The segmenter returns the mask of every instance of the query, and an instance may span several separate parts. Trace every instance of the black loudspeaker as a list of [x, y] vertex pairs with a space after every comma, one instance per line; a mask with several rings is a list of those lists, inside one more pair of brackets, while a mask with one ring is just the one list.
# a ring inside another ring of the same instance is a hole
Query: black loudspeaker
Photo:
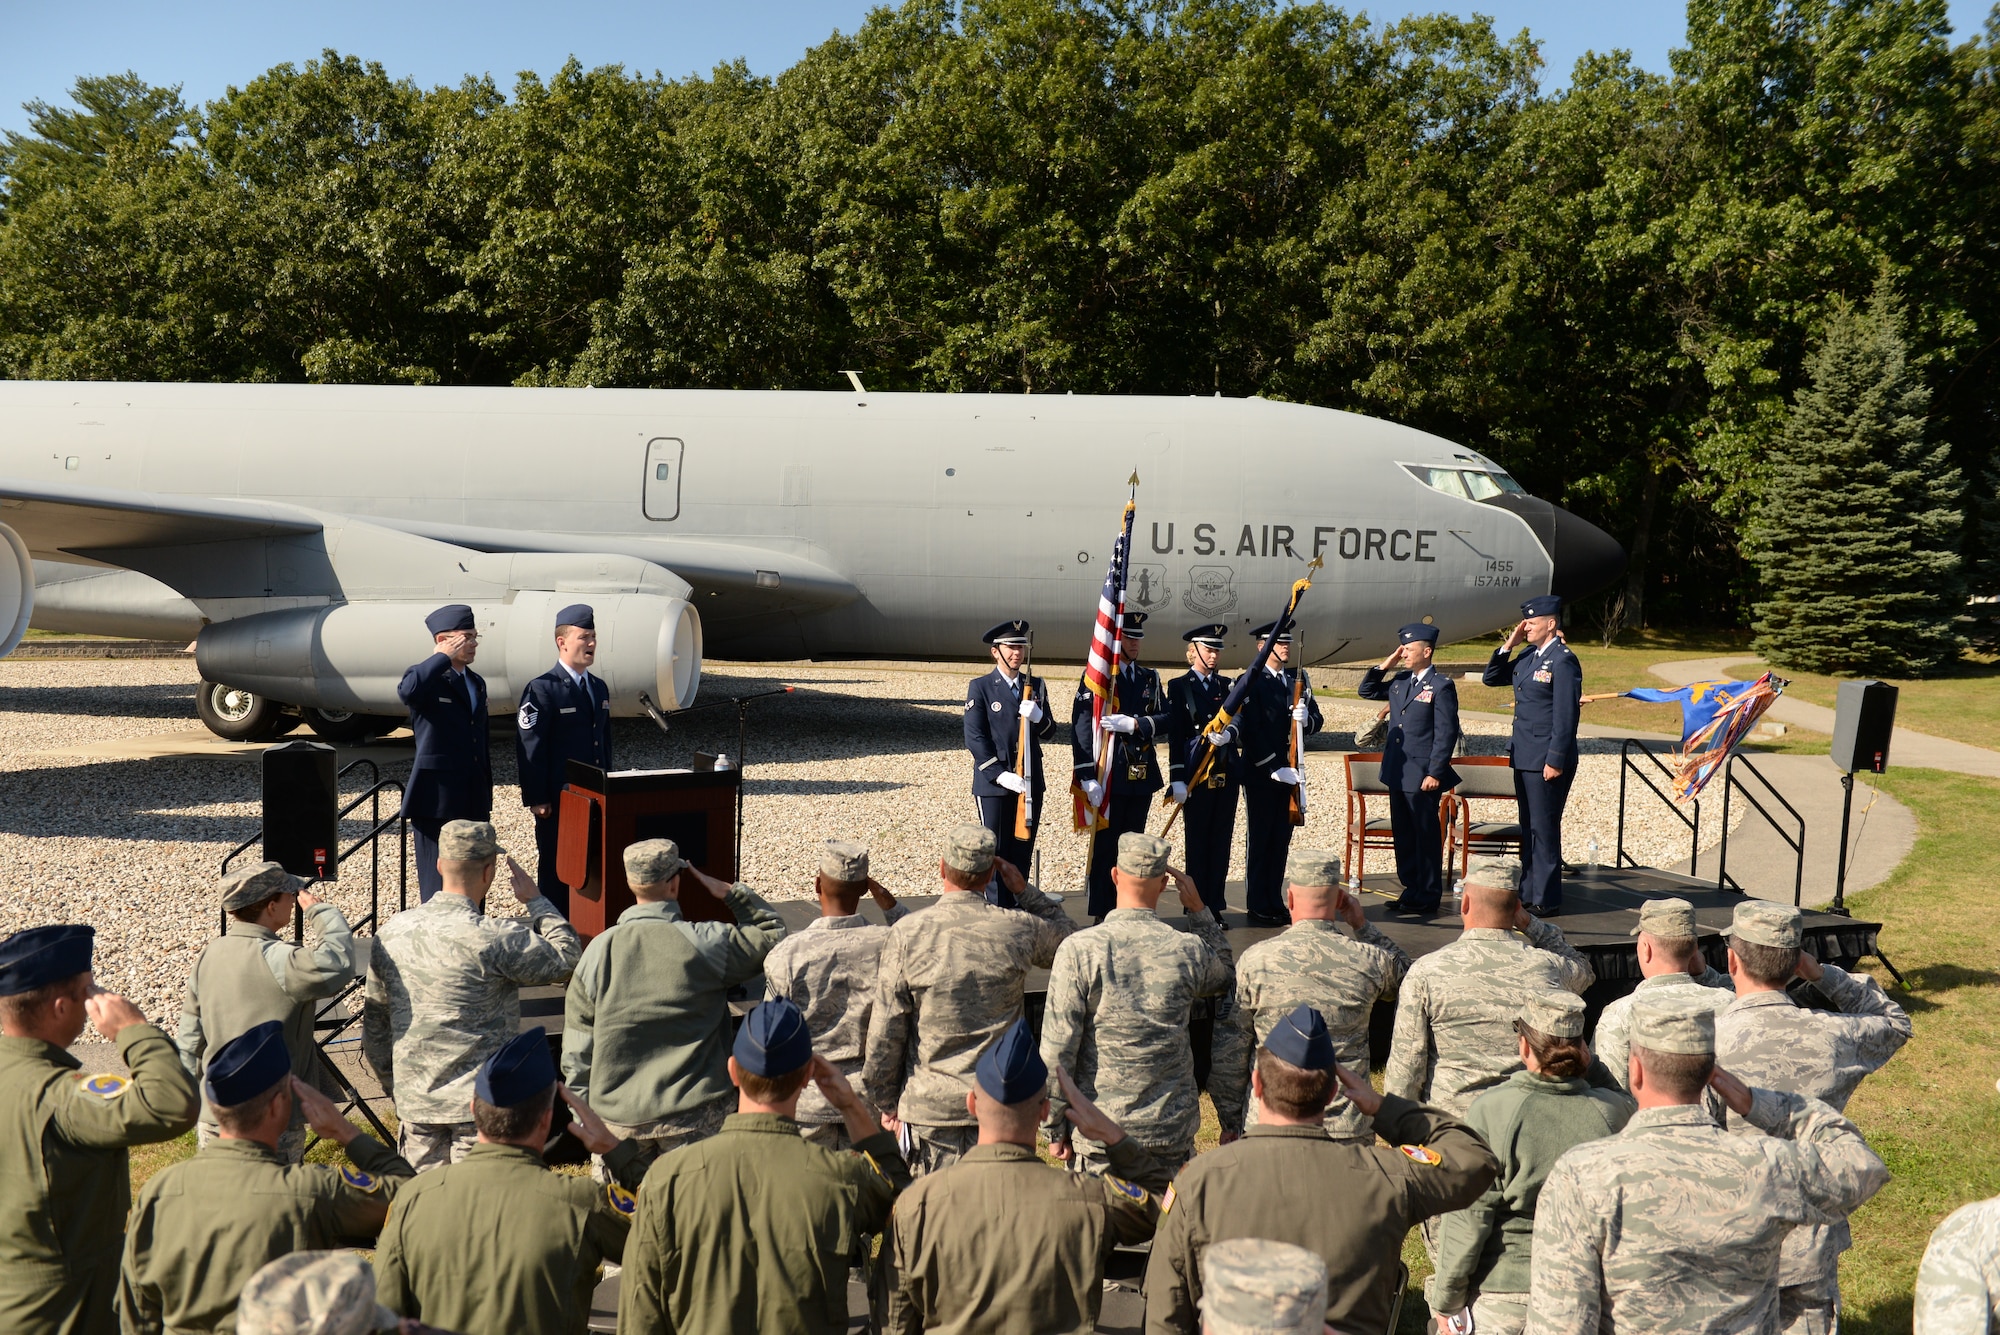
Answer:
[[298, 876], [328, 880], [337, 878], [338, 798], [334, 747], [320, 743], [296, 741], [265, 750], [263, 761], [263, 856]]
[[1886, 768], [1899, 692], [1896, 686], [1877, 680], [1844, 681], [1838, 686], [1835, 725], [1830, 755], [1839, 768], [1846, 772], [1883, 772]]

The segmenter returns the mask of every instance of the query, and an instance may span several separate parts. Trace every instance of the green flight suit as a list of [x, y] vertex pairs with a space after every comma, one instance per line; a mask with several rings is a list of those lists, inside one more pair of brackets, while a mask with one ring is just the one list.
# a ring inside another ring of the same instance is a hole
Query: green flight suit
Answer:
[[77, 1059], [54, 1044], [27, 1037], [0, 1037], [0, 1330], [10, 1335], [95, 1335], [116, 1331], [114, 1304], [126, 1217], [131, 1203], [129, 1146], [171, 1140], [192, 1128], [201, 1107], [197, 1087], [164, 1032], [143, 1022], [120, 1029], [116, 1045], [132, 1076], [82, 1076]]
[[871, 1134], [848, 1152], [832, 1152], [801, 1138], [797, 1121], [773, 1114], [734, 1114], [716, 1136], [658, 1159], [646, 1175], [621, 1273], [619, 1335], [728, 1335], [751, 1331], [766, 1335], [844, 1335], [849, 1327], [845, 1287], [858, 1236], [881, 1231], [910, 1175], [891, 1134]]
[[193, 1159], [161, 1170], [142, 1189], [129, 1221], [118, 1298], [119, 1319], [125, 1335], [191, 1335], [195, 1332], [232, 1332], [236, 1326], [236, 1305], [243, 1287], [264, 1264], [295, 1251], [372, 1245], [399, 1185], [415, 1172], [405, 1160], [370, 1136], [360, 1135], [346, 1149], [353, 1168], [316, 1164], [290, 1165], [281, 1152], [254, 1141], [230, 1138], [215, 1139]]
[[403, 1186], [379, 1242], [374, 1261], [380, 1303], [401, 1315], [455, 1331], [555, 1335], [585, 1332], [602, 1261], [622, 1255], [634, 1206], [638, 1148], [628, 1139], [603, 1156], [617, 1183], [599, 1184], [586, 1177], [552, 1173], [538, 1153], [513, 1145], [480, 1142], [459, 1162], [431, 1170]]

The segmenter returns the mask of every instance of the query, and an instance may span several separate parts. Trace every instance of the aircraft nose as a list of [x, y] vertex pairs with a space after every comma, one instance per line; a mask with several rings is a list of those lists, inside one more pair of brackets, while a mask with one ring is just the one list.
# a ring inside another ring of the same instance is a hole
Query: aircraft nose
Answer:
[[1569, 601], [1607, 588], [1623, 574], [1628, 557], [1616, 540], [1592, 523], [1539, 498], [1517, 493], [1504, 493], [1486, 502], [1513, 512], [1526, 521], [1550, 557], [1552, 566], [1551, 592]]

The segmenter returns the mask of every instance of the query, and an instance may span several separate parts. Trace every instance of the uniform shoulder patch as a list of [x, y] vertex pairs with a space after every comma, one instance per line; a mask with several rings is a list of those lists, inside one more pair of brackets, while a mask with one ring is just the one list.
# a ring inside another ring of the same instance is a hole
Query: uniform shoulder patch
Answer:
[[636, 1212], [637, 1195], [614, 1182], [605, 1184], [605, 1193], [607, 1201], [611, 1208], [622, 1216], [630, 1217]]
[[1405, 1145], [1396, 1146], [1402, 1154], [1413, 1162], [1434, 1167], [1440, 1165], [1442, 1161], [1441, 1155], [1426, 1145]]
[[536, 727], [539, 717], [539, 709], [531, 700], [521, 703], [517, 716], [518, 727], [522, 731], [530, 731]]
[[1163, 1215], [1172, 1209], [1176, 1198], [1176, 1194], [1174, 1185], [1170, 1183], [1162, 1198], [1161, 1209]]
[[1134, 1201], [1143, 1204], [1150, 1198], [1146, 1189], [1135, 1183], [1107, 1174], [1104, 1180], [1116, 1191]]
[[109, 1101], [123, 1095], [132, 1084], [128, 1077], [113, 1073], [100, 1073], [80, 1080], [78, 1084], [79, 1092]]
[[342, 1165], [339, 1170], [342, 1181], [347, 1185], [359, 1191], [372, 1194], [380, 1189], [382, 1179], [350, 1165]]

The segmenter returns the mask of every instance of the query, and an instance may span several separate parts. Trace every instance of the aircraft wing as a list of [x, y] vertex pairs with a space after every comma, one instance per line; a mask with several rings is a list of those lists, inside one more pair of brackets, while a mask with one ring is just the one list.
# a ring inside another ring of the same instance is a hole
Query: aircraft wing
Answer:
[[322, 520], [307, 510], [271, 502], [218, 499], [194, 499], [143, 492], [0, 478], [0, 522], [15, 530], [35, 558], [125, 567], [120, 552], [310, 535], [322, 532]]

